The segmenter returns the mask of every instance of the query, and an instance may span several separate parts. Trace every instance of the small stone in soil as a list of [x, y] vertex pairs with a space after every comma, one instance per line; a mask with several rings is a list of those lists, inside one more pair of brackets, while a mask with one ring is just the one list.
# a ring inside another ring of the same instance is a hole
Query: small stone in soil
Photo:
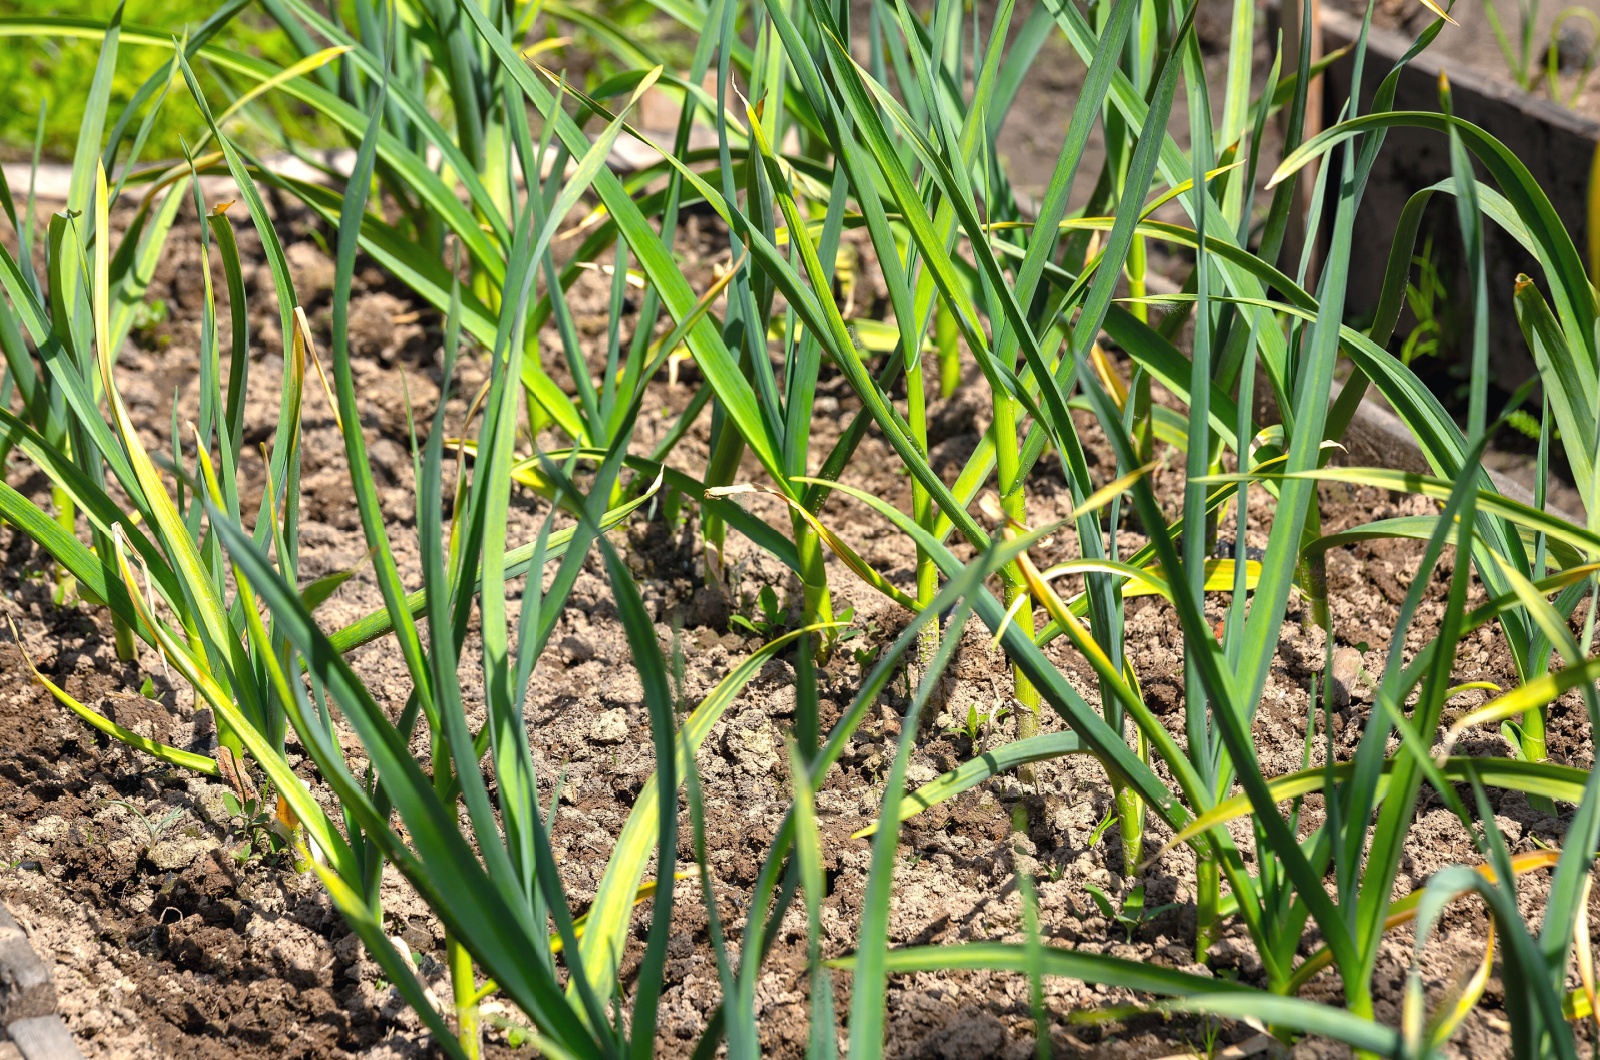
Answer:
[[1361, 674], [1362, 662], [1362, 655], [1355, 647], [1341, 646], [1333, 652], [1331, 679], [1328, 689], [1331, 706], [1336, 710], [1342, 710], [1349, 705]]
[[593, 742], [604, 744], [614, 744], [623, 742], [628, 736], [627, 712], [620, 708], [605, 711], [596, 716], [591, 726], [591, 738]]
[[593, 643], [589, 638], [577, 635], [572, 635], [564, 638], [560, 643], [559, 648], [565, 664], [570, 665], [589, 661], [597, 656]]

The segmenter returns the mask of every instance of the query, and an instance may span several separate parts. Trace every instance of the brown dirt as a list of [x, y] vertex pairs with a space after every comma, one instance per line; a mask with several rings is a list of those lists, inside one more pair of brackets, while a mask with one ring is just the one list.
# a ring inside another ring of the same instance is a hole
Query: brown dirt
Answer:
[[[16, 645], [2, 643], [0, 663], [11, 680], [0, 694], [0, 892], [56, 971], [64, 1015], [90, 1057], [415, 1056], [429, 1051], [419, 1026], [309, 878], [273, 856], [231, 857], [241, 840], [221, 804], [222, 786], [159, 767], [97, 737], [29, 681]], [[1084, 884], [1122, 892], [1117, 832], [1090, 839], [1110, 805], [1110, 789], [1091, 759], [1072, 758], [1039, 766], [1032, 790], [1005, 776], [907, 824], [890, 936], [894, 945], [1021, 937], [1017, 873], [1038, 878], [1043, 932], [1051, 943], [1192, 969], [1192, 858], [1180, 848], [1148, 870], [1149, 902], [1180, 905], [1129, 935], [1097, 913]], [[589, 903], [617, 833], [653, 763], [640, 687], [601, 571], [581, 575], [529, 695], [529, 730], [546, 798], [557, 774], [566, 774], [553, 841], [575, 911]], [[135, 665], [115, 663], [105, 617], [87, 606], [52, 607], [46, 559], [12, 528], [0, 529], [0, 592], [36, 663], [70, 692], [135, 729], [184, 746], [209, 747], [209, 718], [148, 651]], [[781, 746], [793, 705], [791, 664], [776, 660], [740, 696], [701, 750], [711, 870], [724, 923], [737, 924], [766, 847], [790, 802]], [[402, 576], [418, 580], [405, 409], [407, 391], [423, 423], [438, 395], [438, 321], [363, 269], [351, 318], [358, 391]], [[618, 532], [664, 640], [681, 625], [690, 697], [703, 696], [754, 643], [727, 623], [765, 585], [796, 589], [779, 564], [731, 536], [728, 588], [705, 583], [697, 519], [673, 528], [640, 516]], [[973, 972], [894, 978], [888, 991], [889, 1050], [900, 1057], [1027, 1057], [1034, 1048], [1026, 982], [1016, 976]], [[870, 848], [848, 836], [874, 818], [906, 699], [897, 680], [817, 798], [831, 886], [824, 913], [828, 956], [850, 952], [864, 893]], [[1372, 702], [1361, 674], [1380, 671], [1400, 598], [1416, 572], [1418, 548], [1380, 541], [1330, 555], [1330, 589], [1350, 702], [1334, 721], [1337, 753], [1351, 750]], [[168, 300], [172, 317], [136, 336], [119, 365], [127, 403], [152, 443], [166, 443], [174, 392], [181, 412], [194, 408], [199, 258], [191, 227], [176, 232], [151, 295]], [[305, 406], [304, 578], [355, 565], [365, 550], [350, 498], [342, 449], [326, 404], [313, 392]], [[1127, 995], [1054, 980], [1045, 985], [1056, 1056], [1154, 1057], [1204, 1046], [1208, 1028], [1201, 1021], [1147, 1018], [1086, 1024], [1075, 1018]], [[657, 1046], [663, 1056], [687, 1056], [719, 994], [701, 902], [689, 886], [678, 903]], [[1302, 632], [1293, 611], [1255, 729], [1268, 775], [1301, 768], [1310, 676], [1324, 667], [1322, 634]], [[981, 629], [968, 629], [954, 667], [947, 712], [920, 735], [910, 780], [921, 784], [980, 749], [951, 731], [972, 702], [987, 710], [1009, 698], [1008, 670]], [[785, 921], [757, 996], [765, 1049], [780, 1058], [803, 1055], [807, 1016], [804, 920], [797, 910]], [[1169, 609], [1148, 598], [1128, 605], [1128, 651], [1150, 696], [1182, 739], [1182, 644]], [[279, 339], [266, 272], [250, 275], [256, 342], [248, 443], [267, 441], [275, 418]], [[910, 588], [914, 558], [907, 542], [856, 503], [836, 496], [821, 517], [881, 572]], [[1471, 852], [1470, 840], [1447, 810], [1425, 799], [1409, 841], [1401, 892]], [[987, 427], [986, 399], [976, 378], [949, 402], [933, 402], [933, 456], [951, 477]], [[440, 926], [397, 878], [385, 889], [386, 926], [412, 949], [424, 979], [445, 997]], [[1483, 951], [1484, 916], [1466, 903], [1451, 911], [1421, 962], [1426, 985], [1437, 995]], [[304, 303], [324, 333], [331, 268], [302, 218], [282, 224]], [[1324, 491], [1326, 529], [1428, 510], [1420, 500], [1363, 489]], [[832, 586], [875, 646], [904, 626], [905, 615], [830, 561]], [[886, 444], [869, 436], [844, 478], [905, 508], [911, 493]], [[1455, 1040], [1459, 1055], [1504, 1056], [1508, 1048], [1497, 980]], [[409, 687], [396, 652], [383, 642], [354, 653], [357, 668], [379, 698], [397, 712]], [[1563, 826], [1509, 795], [1495, 805], [1514, 850], [1559, 840]], [[1591, 744], [1584, 712], [1564, 700], [1553, 713], [1553, 756], [1587, 767]], [[858, 407], [840, 377], [824, 373], [814, 444], [830, 445]], [[1464, 650], [1457, 678], [1512, 682], [1508, 653], [1488, 630]], [[635, 442], [648, 449], [690, 397], [688, 382], [656, 385]], [[1032, 521], [1058, 520], [1072, 507], [1059, 469], [1043, 463], [1029, 484]], [[375, 585], [363, 574], [346, 585], [318, 615], [330, 629], [381, 605]], [[823, 677], [823, 724], [831, 724], [856, 691], [862, 669], [841, 651]], [[1380, 1018], [1391, 1020], [1412, 947], [1400, 930], [1380, 965]], [[715, 229], [691, 217], [687, 245], [699, 273], [728, 251]], [[1215, 948], [1216, 974], [1259, 974], [1241, 934]], [[602, 317], [606, 292], [587, 276], [572, 297], [580, 329]], [[1094, 690], [1091, 670], [1059, 640], [1050, 655], [1085, 695]], [[519, 543], [535, 533], [543, 502], [518, 497], [510, 536]], [[1256, 490], [1245, 545], [1264, 547], [1272, 510]], [[481, 711], [481, 661], [469, 651], [461, 672], [468, 709]], [[703, 418], [673, 458], [687, 468], [704, 461], [708, 442]], [[1438, 575], [1411, 642], [1426, 643], [1443, 603]], [[1079, 423], [1098, 473], [1110, 476], [1111, 454], [1087, 419]], [[482, 362], [468, 359], [450, 413], [459, 424]], [[1012, 717], [980, 734], [981, 748], [1015, 738]], [[39, 497], [43, 480], [8, 468], [9, 482]], [[1157, 484], [1173, 506], [1182, 475], [1166, 470]], [[1336, 1002], [1337, 986], [1325, 975], [1307, 993]], [[1536, 917], [1542, 880], [1523, 888], [1525, 909]], [[1052, 562], [1072, 554], [1063, 537], [1037, 555]], [[490, 1040], [496, 1054], [522, 1055], [497, 1028]], [[1019, 802], [1032, 811], [1025, 834], [1010, 829]], [[776, 504], [756, 497], [751, 507], [782, 524]], [[1251, 1036], [1250, 1027], [1227, 1024], [1221, 1043]], [[154, 843], [145, 824], [178, 815]], [[1487, 735], [1473, 750], [1504, 752], [1499, 736]], [[847, 1012], [849, 976], [839, 976], [837, 1004]], [[1303, 824], [1314, 826], [1321, 804], [1310, 797]], [[642, 948], [643, 913], [624, 983]], [[1327, 1055], [1309, 1041], [1296, 1054]]]
[[[1600, 80], [1582, 75], [1585, 57], [1598, 43], [1591, 17], [1600, 16], [1600, 4], [1594, 0], [1576, 0], [1572, 3], [1529, 4], [1532, 41], [1531, 56], [1535, 79], [1531, 95], [1552, 100], [1586, 118], [1600, 119]], [[1459, 71], [1471, 71], [1512, 87], [1518, 87], [1514, 71], [1494, 34], [1486, 10], [1491, 4], [1514, 50], [1518, 48], [1522, 24], [1520, 5], [1509, 0], [1460, 0], [1442, 3], [1458, 24], [1446, 26], [1429, 50], [1453, 76]], [[1416, 36], [1437, 17], [1417, 0], [1378, 0], [1373, 16], [1375, 25]], [[1551, 95], [1546, 76], [1547, 52], [1559, 19], [1562, 25], [1558, 33], [1558, 96]], [[1339, 8], [1359, 17], [1365, 14], [1365, 0], [1334, 0]]]

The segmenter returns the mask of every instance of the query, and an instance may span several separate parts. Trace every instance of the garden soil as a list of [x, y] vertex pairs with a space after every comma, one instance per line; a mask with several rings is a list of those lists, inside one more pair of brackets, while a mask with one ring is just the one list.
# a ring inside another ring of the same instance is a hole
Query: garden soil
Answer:
[[[1529, 51], [1534, 82], [1530, 89], [1535, 96], [1553, 99], [1587, 119], [1600, 119], [1600, 82], [1590, 76], [1600, 54], [1600, 0], [1577, 0], [1573, 3], [1520, 4], [1507, 0], [1445, 0], [1439, 5], [1449, 10], [1457, 25], [1445, 27], [1428, 51], [1454, 76], [1459, 71], [1469, 71], [1517, 88], [1513, 61], [1519, 61], [1520, 39], [1525, 17], [1531, 40]], [[1437, 17], [1419, 0], [1376, 0], [1374, 25], [1416, 36]], [[1548, 50], [1554, 35], [1557, 45], [1557, 94], [1552, 95], [1547, 79]], [[1359, 18], [1366, 13], [1366, 0], [1333, 0], [1333, 5]], [[1510, 60], [1500, 44], [1487, 11], [1492, 7], [1513, 51]]]
[[[97, 736], [31, 680], [21, 649], [6, 636], [0, 659], [0, 894], [55, 972], [63, 1015], [89, 1058], [419, 1057], [432, 1052], [420, 1025], [344, 925], [315, 880], [279, 856], [251, 851], [216, 782], [162, 766]], [[1129, 930], [1102, 917], [1086, 887], [1119, 896], [1127, 887], [1108, 783], [1091, 758], [1075, 757], [1036, 766], [1032, 786], [1004, 776], [907, 822], [892, 899], [892, 945], [1021, 938], [1020, 875], [1036, 880], [1046, 942], [1253, 982], [1261, 971], [1242, 932], [1223, 937], [1204, 966], [1193, 962], [1193, 858], [1182, 848], [1155, 859], [1142, 878], [1157, 916]], [[642, 694], [602, 571], [592, 563], [580, 577], [533, 679], [526, 714], [544, 800], [557, 799], [553, 843], [574, 914], [588, 906], [622, 823], [654, 764]], [[1267, 775], [1325, 760], [1328, 726], [1307, 726], [1312, 679], [1332, 678], [1331, 749], [1348, 755], [1372, 707], [1370, 675], [1381, 670], [1400, 601], [1415, 576], [1430, 582], [1406, 651], [1425, 645], [1440, 621], [1448, 569], [1418, 573], [1418, 547], [1378, 540], [1329, 555], [1335, 638], [1330, 675], [1322, 633], [1301, 628], [1297, 597], [1253, 731]], [[35, 664], [71, 694], [137, 732], [202, 751], [214, 747], [211, 719], [148, 649], [133, 663], [116, 662], [105, 615], [82, 603], [54, 606], [50, 560], [10, 527], [0, 529], [0, 604]], [[348, 329], [362, 421], [402, 577], [418, 583], [417, 520], [445, 515], [414, 510], [407, 403], [423, 425], [439, 399], [440, 320], [362, 265]], [[682, 646], [688, 697], [695, 702], [761, 642], [730, 623], [769, 584], [786, 600], [796, 587], [776, 562], [731, 534], [722, 580], [708, 579], [697, 513], [690, 504], [680, 526], [643, 511], [610, 534], [633, 568], [665, 649]], [[735, 939], [763, 855], [791, 800], [783, 743], [795, 703], [790, 660], [771, 661], [726, 712], [697, 757], [706, 799], [712, 896]], [[889, 1053], [905, 1058], [1031, 1057], [1035, 1048], [1027, 981], [1020, 976], [975, 972], [891, 977], [887, 999]], [[867, 880], [869, 842], [850, 837], [873, 820], [907, 705], [905, 680], [896, 678], [816, 797], [829, 889], [823, 912], [827, 956], [851, 953]], [[174, 399], [181, 419], [195, 414], [201, 262], [193, 223], [175, 232], [151, 292], [170, 312], [135, 335], [119, 361], [118, 382], [148, 445], [169, 449]], [[1130, 995], [1058, 979], [1044, 984], [1056, 1057], [1162, 1057], [1245, 1041], [1242, 1056], [1262, 1045], [1256, 1028], [1185, 1018], [1095, 1015]], [[962, 732], [969, 705], [985, 715], [1010, 704], [1010, 672], [983, 628], [965, 631], [942, 713], [917, 732], [909, 779], [918, 784], [1015, 735], [1014, 715]], [[332, 413], [313, 384], [304, 401], [303, 580], [359, 566], [366, 550]], [[656, 1048], [662, 1056], [688, 1056], [720, 994], [698, 883], [679, 886]], [[784, 920], [755, 997], [764, 1051], [780, 1058], [804, 1055], [808, 1010], [803, 911]], [[856, 692], [868, 656], [901, 630], [909, 617], [830, 559], [836, 606], [854, 605], [858, 635], [824, 668], [822, 722], [831, 726]], [[241, 222], [253, 333], [246, 453], [272, 441], [283, 338], [255, 235]], [[1182, 641], [1170, 609], [1148, 598], [1128, 603], [1128, 652], [1150, 701], [1182, 742]], [[1485, 912], [1473, 899], [1452, 906], [1417, 964], [1434, 1001], [1483, 956]], [[821, 518], [888, 579], [910, 589], [915, 558], [906, 540], [860, 503], [836, 495]], [[385, 879], [384, 917], [437, 997], [448, 998], [440, 926], [400, 878]], [[1423, 797], [1397, 888], [1404, 894], [1445, 864], [1475, 860], [1468, 834], [1437, 800]], [[951, 479], [988, 424], [982, 380], [972, 378], [950, 401], [931, 400], [930, 447], [938, 471]], [[324, 231], [287, 211], [280, 219], [297, 287], [326, 352], [332, 270]], [[1416, 497], [1334, 486], [1322, 493], [1325, 531], [1429, 509]], [[870, 432], [842, 479], [909, 510], [911, 488], [888, 447]], [[1515, 851], [1559, 842], [1565, 825], [1511, 794], [1495, 798], [1496, 817]], [[1509, 1052], [1498, 979], [1450, 1046], [1479, 1060]], [[397, 715], [410, 688], [398, 653], [387, 640], [354, 652], [353, 662], [383, 704]], [[699, 381], [690, 363], [677, 383], [652, 383], [634, 447], [644, 451], [666, 432]], [[1483, 629], [1464, 643], [1456, 680], [1514, 683], [1509, 655], [1496, 630]], [[841, 377], [827, 369], [816, 406], [813, 453], [831, 445], [859, 408]], [[1412, 936], [1401, 928], [1386, 945], [1377, 975], [1380, 1019], [1397, 1023], [1399, 990], [1412, 964]], [[1589, 723], [1574, 700], [1553, 708], [1552, 757], [1590, 766]], [[370, 572], [360, 572], [321, 608], [319, 620], [334, 629], [382, 605]], [[698, 288], [729, 255], [720, 228], [691, 215], [684, 249]], [[1059, 467], [1043, 461], [1028, 484], [1033, 524], [1063, 519], [1072, 507]], [[572, 296], [578, 329], [596, 345], [603, 332], [607, 282], [587, 274]], [[512, 1011], [489, 1004], [491, 1055], [530, 1056]], [[485, 371], [482, 352], [463, 362], [446, 410], [454, 434]], [[531, 539], [546, 512], [542, 500], [517, 493], [508, 545]], [[1048, 652], [1083, 694], [1096, 696], [1089, 666], [1058, 640]], [[672, 458], [684, 468], [704, 466], [709, 417], [702, 417]], [[1155, 485], [1171, 512], [1180, 504], [1182, 464], [1164, 452]], [[481, 659], [470, 645], [460, 673], [468, 709], [481, 719]], [[1079, 424], [1096, 476], [1113, 477], [1111, 453], [1087, 418]], [[1272, 508], [1255, 490], [1244, 546], [1264, 547]], [[649, 906], [642, 906], [621, 975], [626, 986], [641, 954]], [[43, 503], [48, 483], [14, 465], [7, 481]], [[868, 262], [860, 270], [858, 300], [882, 303], [881, 283]], [[1074, 554], [1065, 533], [1038, 546], [1040, 566]], [[1536, 923], [1545, 880], [1521, 884], [1523, 909]], [[1338, 983], [1326, 972], [1305, 994], [1337, 1004]], [[749, 506], [778, 526], [788, 522], [776, 503], [756, 495]], [[1498, 734], [1472, 736], [1473, 753], [1507, 753]], [[850, 976], [835, 975], [836, 1012], [848, 1013]], [[247, 457], [244, 489], [259, 498], [262, 469]], [[1341, 1055], [1326, 1043], [1304, 1041], [1295, 1056]], [[1484, 701], [1472, 691], [1451, 701], [1448, 718]], [[1300, 829], [1317, 824], [1321, 800], [1306, 798]], [[1152, 853], [1166, 837], [1157, 825], [1146, 838]], [[692, 857], [686, 813], [680, 859]]]

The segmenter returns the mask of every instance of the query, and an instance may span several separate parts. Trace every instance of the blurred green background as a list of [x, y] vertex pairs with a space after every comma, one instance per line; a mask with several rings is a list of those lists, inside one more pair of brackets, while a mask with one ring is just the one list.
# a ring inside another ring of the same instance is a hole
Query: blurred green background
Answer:
[[[100, 41], [48, 36], [13, 36], [0, 39], [0, 157], [12, 162], [30, 158], [41, 111], [44, 107], [43, 158], [66, 161], [71, 157], [99, 53]], [[214, 38], [212, 44], [286, 65], [295, 60], [295, 51], [278, 27], [252, 4]], [[216, 0], [127, 0], [123, 23], [175, 35], [198, 28], [216, 7]], [[181, 137], [195, 138], [200, 119], [180, 78], [172, 87], [141, 159], [182, 158]], [[124, 42], [119, 49], [110, 113], [117, 116], [140, 85], [172, 55], [171, 49]], [[104, 21], [116, 10], [115, 0], [3, 0], [0, 11], [10, 19], [63, 16]], [[274, 125], [302, 135], [312, 132], [304, 117], [275, 93], [256, 109], [250, 132], [239, 129], [247, 143], [254, 135], [258, 147], [275, 139]], [[216, 110], [225, 105], [228, 97], [216, 69], [196, 66]]]
[[[0, 160], [18, 162], [31, 157], [41, 110], [44, 114], [42, 158], [55, 161], [71, 160], [101, 42], [39, 33], [0, 37]], [[539, 62], [565, 70], [573, 83], [589, 86], [622, 68], [608, 50], [607, 41], [594, 39], [583, 23], [594, 18], [618, 39], [675, 68], [687, 67], [695, 39], [646, 0], [568, 0], [556, 10], [584, 14], [576, 22], [547, 12], [536, 24], [535, 36], [566, 36], [571, 43], [540, 55]], [[273, 151], [291, 143], [304, 150], [347, 145], [340, 135], [281, 92], [270, 92], [247, 107], [245, 119], [229, 123], [229, 134], [253, 150]], [[252, 2], [212, 39], [211, 46], [248, 54], [285, 67], [300, 58], [289, 39], [260, 6]], [[181, 77], [172, 85], [139, 162], [183, 158], [182, 139], [194, 141], [203, 125]], [[220, 0], [126, 0], [123, 25], [175, 36], [197, 29], [217, 7]], [[122, 40], [119, 50], [108, 121], [115, 121], [140, 85], [166, 62], [172, 49]], [[0, 16], [9, 21], [63, 17], [103, 22], [116, 10], [116, 0], [0, 0]], [[235, 82], [202, 59], [194, 65], [214, 111], [219, 112], [249, 85]], [[442, 83], [429, 85], [428, 100], [445, 125], [452, 122]], [[355, 25], [354, 2], [337, 0], [345, 25]], [[401, 17], [414, 20], [421, 16], [400, 0]]]

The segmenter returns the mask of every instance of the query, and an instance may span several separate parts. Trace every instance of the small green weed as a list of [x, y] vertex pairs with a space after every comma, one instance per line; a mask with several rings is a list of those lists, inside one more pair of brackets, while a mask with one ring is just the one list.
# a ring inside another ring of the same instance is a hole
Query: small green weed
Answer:
[[1105, 834], [1112, 824], [1116, 822], [1118, 818], [1115, 809], [1110, 809], [1091, 831], [1088, 844], [1091, 849], [1097, 846], [1102, 840]]
[[222, 794], [222, 802], [233, 823], [231, 833], [241, 839], [229, 852], [237, 864], [244, 864], [258, 855], [283, 853], [288, 848], [288, 841], [293, 832], [269, 807], [269, 795], [241, 797], [232, 790]]
[[120, 806], [134, 816], [145, 828], [144, 847], [147, 851], [163, 839], [177, 824], [183, 818], [185, 811], [181, 808], [175, 808], [166, 813], [155, 816], [150, 815], [130, 800], [111, 800], [111, 805]]
[[766, 640], [781, 633], [785, 628], [787, 616], [774, 589], [769, 585], [762, 587], [755, 599], [753, 609], [748, 602], [742, 611], [733, 615], [730, 620], [731, 624]]
[[965, 736], [975, 747], [983, 733], [997, 724], [1011, 713], [1010, 707], [998, 707], [986, 712], [979, 711], [977, 701], [970, 702], [961, 724], [943, 730], [944, 734], [950, 736]]
[[1085, 888], [1102, 916], [1123, 928], [1127, 941], [1131, 943], [1137, 930], [1165, 912], [1179, 907], [1177, 903], [1169, 903], [1146, 909], [1145, 904], [1145, 893], [1143, 884], [1132, 887], [1124, 898], [1120, 910], [1103, 889], [1091, 883], [1086, 883]]
[[1403, 342], [1400, 356], [1402, 363], [1409, 366], [1415, 359], [1437, 355], [1446, 334], [1445, 322], [1441, 315], [1442, 307], [1448, 304], [1449, 295], [1439, 269], [1439, 259], [1431, 234], [1425, 239], [1422, 251], [1412, 258], [1418, 272], [1416, 280], [1407, 282], [1405, 295], [1406, 301], [1417, 321]]

